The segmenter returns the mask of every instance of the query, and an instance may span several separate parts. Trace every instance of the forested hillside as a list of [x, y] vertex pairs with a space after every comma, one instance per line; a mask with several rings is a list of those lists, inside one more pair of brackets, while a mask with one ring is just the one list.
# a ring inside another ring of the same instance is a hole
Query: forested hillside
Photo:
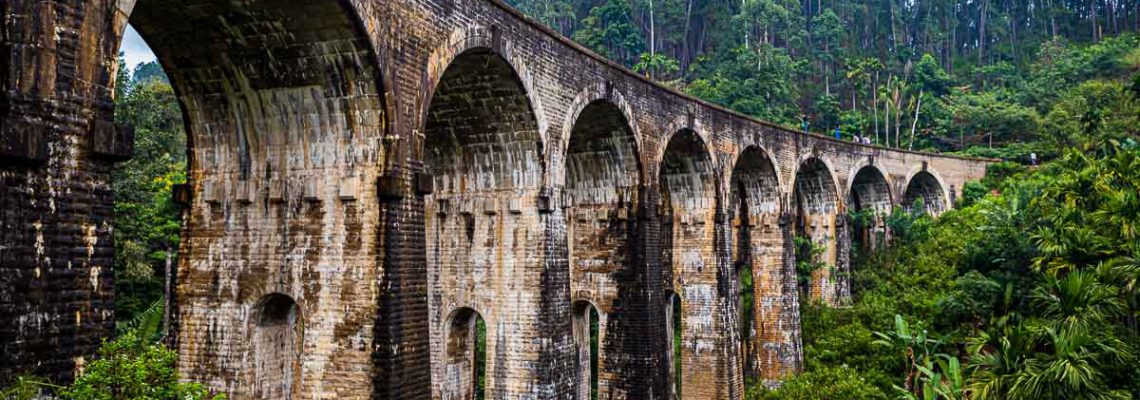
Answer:
[[[1140, 327], [1140, 236], [1136, 233], [1140, 214], [1140, 46], [1140, 1], [969, 0], [807, 0], [509, 0], [524, 13], [629, 68], [698, 97], [769, 121], [822, 133], [867, 136], [880, 145], [1014, 160], [993, 167], [987, 180], [964, 187], [966, 200], [937, 219], [900, 210], [885, 218], [894, 240], [885, 249], [853, 245], [854, 305], [844, 309], [804, 303], [805, 371], [774, 390], [749, 382], [747, 399], [1127, 399], [1140, 397]], [[810, 241], [797, 240], [799, 273], [818, 267]], [[1025, 168], [1033, 152], [1049, 163], [1043, 167]], [[870, 215], [849, 215], [856, 224]]]
[[1011, 151], [970, 151], [976, 155], [1022, 157], [1032, 152], [1055, 154], [1056, 145], [1070, 144], [1088, 107], [1117, 104], [1140, 65], [1140, 42], [1133, 34], [1140, 26], [1140, 0], [1065, 1], [1061, 0], [834, 0], [826, 1], [750, 0], [507, 0], [532, 18], [635, 70], [694, 95], [767, 120], [802, 129], [804, 118], [812, 131], [831, 133], [838, 127], [845, 137], [868, 136], [882, 146], [957, 152], [970, 147], [1044, 141], [1049, 145], [1017, 147]]

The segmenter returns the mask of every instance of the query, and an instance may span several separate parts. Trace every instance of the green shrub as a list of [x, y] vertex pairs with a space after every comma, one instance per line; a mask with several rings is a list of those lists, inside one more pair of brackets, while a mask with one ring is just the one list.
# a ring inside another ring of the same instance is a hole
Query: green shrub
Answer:
[[175, 366], [177, 358], [176, 353], [164, 346], [139, 339], [133, 332], [128, 332], [113, 341], [105, 342], [99, 350], [97, 359], [86, 366], [84, 371], [72, 386], [60, 391], [60, 396], [65, 399], [86, 400], [154, 399], [225, 399], [220, 395], [213, 395], [200, 384], [180, 382]]
[[870, 400], [879, 399], [886, 399], [890, 397], [883, 391], [867, 381], [860, 372], [844, 365], [808, 371], [785, 381], [780, 388], [772, 390], [759, 386], [750, 387], [744, 397], [748, 400], [818, 400], [822, 399], [833, 400], [860, 399]]

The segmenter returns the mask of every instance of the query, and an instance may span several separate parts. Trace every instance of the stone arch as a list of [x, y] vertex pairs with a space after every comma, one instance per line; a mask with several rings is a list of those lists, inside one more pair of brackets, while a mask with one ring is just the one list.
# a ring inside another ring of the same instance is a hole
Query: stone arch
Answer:
[[[776, 171], [775, 182], [775, 187], [778, 191], [777, 194], [782, 197], [786, 190], [784, 177], [780, 173], [780, 164], [774, 154], [768, 148], [761, 144], [755, 143], [745, 145], [742, 150], [730, 155], [731, 157], [726, 165], [735, 168], [747, 156], [755, 158], [758, 157], [764, 159], [774, 167]], [[730, 180], [724, 184], [729, 188], [729, 195], [731, 195], [732, 184], [731, 186], [732, 173], [724, 177]], [[780, 206], [781, 199], [777, 198], [777, 206]]]
[[424, 156], [425, 168], [434, 178], [434, 193], [454, 194], [537, 188], [542, 184], [544, 167], [542, 139], [525, 89], [509, 63], [490, 49], [478, 48], [459, 55], [443, 74], [432, 99], [425, 125]]
[[721, 269], [716, 251], [720, 185], [719, 174], [706, 144], [694, 130], [677, 131], [667, 142], [658, 170], [658, 183], [661, 193], [662, 226], [660, 230], [663, 268], [672, 276], [673, 284], [682, 297], [684, 321], [694, 321], [680, 326], [682, 342], [681, 358], [685, 368], [681, 377], [685, 396], [696, 398], [723, 398], [731, 388], [702, 385], [710, 376], [728, 380], [736, 358], [728, 356], [726, 352], [709, 350], [729, 345], [730, 330], [726, 314], [731, 308], [720, 293], [719, 289], [729, 271]]
[[[778, 168], [762, 147], [748, 146], [736, 157], [730, 176], [729, 203], [726, 208], [731, 221], [730, 242], [733, 265], [740, 292], [739, 314], [743, 380], [778, 379], [789, 366], [782, 365], [781, 345], [789, 335], [782, 331], [782, 320], [792, 313], [782, 308], [785, 291], [795, 292], [794, 276], [786, 277], [783, 267], [784, 233], [780, 223], [781, 213]], [[788, 278], [793, 285], [787, 288]]]
[[640, 184], [639, 173], [641, 169], [635, 137], [624, 114], [614, 103], [599, 99], [583, 108], [572, 129], [565, 152], [565, 192], [569, 258], [571, 266], [572, 289], [586, 289], [573, 287], [586, 281], [588, 273], [610, 274], [625, 268], [632, 259], [628, 242], [634, 228], [631, 218], [637, 211]]
[[877, 247], [886, 237], [886, 230], [884, 217], [892, 211], [894, 202], [890, 184], [881, 169], [871, 163], [855, 169], [850, 179], [847, 203], [849, 208], [859, 214], [852, 220], [852, 241], [858, 243], [860, 249], [871, 249]]
[[796, 235], [810, 239], [811, 243], [822, 250], [816, 261], [823, 265], [814, 271], [806, 288], [810, 299], [820, 301], [831, 305], [838, 304], [841, 288], [832, 272], [841, 269], [840, 250], [837, 245], [843, 228], [839, 227], [841, 207], [834, 171], [826, 161], [817, 157], [807, 157], [797, 166], [791, 202], [796, 214]]
[[[289, 287], [319, 265], [337, 265], [335, 272], [365, 270], [357, 279], [376, 278], [373, 250], [347, 246], [307, 252], [321, 238], [357, 235], [343, 220], [369, 219], [370, 207], [341, 207], [345, 203], [375, 195], [359, 187], [375, 178], [386, 154], [380, 140], [388, 130], [390, 115], [376, 49], [354, 3], [337, 0], [311, 1], [301, 5], [289, 0], [228, 1], [222, 0], [150, 0], [99, 2], [123, 6], [114, 17], [113, 42], [119, 46], [128, 21], [148, 43], [169, 78], [181, 108], [187, 139], [189, 198], [193, 203], [186, 211], [179, 270], [187, 276], [186, 282], [215, 278], [224, 290], [209, 294], [192, 290], [178, 300], [181, 321], [216, 321], [210, 325], [186, 323], [177, 341], [201, 344], [181, 349], [180, 364], [186, 378], [208, 382], [235, 397], [268, 398], [311, 397], [317, 382], [331, 375], [341, 376], [353, 390], [365, 390], [381, 377], [319, 357], [300, 362], [301, 350], [291, 352], [297, 370], [281, 379], [266, 374], [264, 366], [202, 362], [215, 359], [239, 359], [247, 349], [256, 355], [266, 352], [264, 335], [301, 337], [300, 311], [291, 334], [283, 328], [262, 327], [259, 320], [287, 295], [269, 296], [247, 313], [216, 314], [217, 307], [245, 310], [247, 297], [239, 293], [237, 278], [251, 276]], [[375, 310], [348, 305], [376, 304], [373, 293], [366, 291], [347, 291], [325, 306], [352, 310], [343, 315], [307, 314], [309, 341], [330, 342], [346, 357], [369, 356], [370, 350], [346, 344], [353, 339], [334, 334], [332, 327], [346, 321], [366, 321], [376, 316]], [[313, 255], [302, 262], [284, 262], [300, 252]], [[359, 333], [370, 340], [383, 326]], [[360, 231], [360, 242], [369, 242], [373, 233]], [[97, 104], [99, 114], [113, 103]], [[228, 345], [249, 341], [251, 348]], [[320, 218], [315, 215], [344, 215], [340, 218]], [[319, 287], [309, 298], [325, 295]], [[217, 230], [222, 217], [228, 229]], [[285, 227], [305, 225], [306, 229], [289, 230]], [[250, 356], [251, 364], [267, 362]]]
[[304, 319], [301, 311], [296, 302], [289, 296], [279, 293], [272, 293], [263, 297], [250, 309], [249, 353], [246, 359], [250, 361], [247, 385], [251, 396], [261, 398], [296, 399], [301, 397], [303, 348], [304, 334]]
[[[204, 178], [198, 188], [207, 192], [207, 197], [222, 193], [232, 197], [253, 196], [251, 190], [218, 182], [225, 173], [268, 186], [272, 180], [284, 186], [286, 180], [321, 180], [319, 171], [338, 170], [337, 175], [357, 175], [356, 169], [378, 164], [384, 154], [377, 140], [388, 128], [383, 79], [371, 39], [353, 4], [338, 0], [318, 1], [301, 8], [286, 0], [267, 0], [241, 4], [216, 0], [192, 0], [190, 4], [168, 0], [138, 2], [131, 10], [119, 10], [147, 41], [170, 78], [184, 111], [188, 137], [190, 176]], [[305, 142], [307, 149], [299, 155], [289, 149]], [[247, 36], [234, 37], [242, 32], [258, 32]], [[320, 19], [321, 25], [304, 22]]]
[[665, 158], [669, 146], [675, 138], [680, 135], [689, 138], [699, 139], [700, 147], [704, 153], [708, 154], [713, 164], [713, 170], [716, 170], [717, 153], [708, 134], [703, 128], [699, 120], [689, 120], [682, 116], [678, 116], [666, 124], [662, 131], [667, 133], [657, 144], [656, 148], [652, 149], [652, 154], [648, 156], [651, 160], [650, 165], [646, 168], [656, 167], [655, 171], [657, 175], [648, 179], [656, 179], [656, 183], [660, 183], [661, 167]]
[[[861, 172], [873, 173], [877, 173], [882, 176], [888, 184], [887, 193], [892, 201], [897, 197], [897, 194], [890, 175], [885, 167], [873, 157], [869, 156], [861, 158], [849, 167], [845, 189], [849, 192], [846, 200], [850, 200], [850, 193], [855, 185], [856, 178]], [[853, 207], [848, 201], [847, 207]], [[873, 169], [873, 171], [867, 171], [868, 168]]]
[[[758, 146], [748, 146], [733, 159], [733, 169], [730, 175], [730, 187], [729, 192], [730, 206], [728, 210], [731, 216], [738, 218], [746, 215], [740, 211], [745, 210], [752, 214], [770, 214], [777, 215], [781, 212], [780, 205], [780, 197], [781, 191], [777, 164], [766, 150]], [[744, 205], [743, 210], [735, 207], [739, 205]]]
[[[482, 346], [483, 354], [479, 353], [480, 347], [477, 342], [481, 334], [485, 341], [487, 336], [486, 323], [479, 312], [469, 307], [460, 307], [452, 311], [446, 320], [444, 336], [445, 348], [443, 364], [445, 373], [447, 374], [445, 382], [438, 382], [443, 398], [452, 399], [474, 399], [494, 398], [489, 391], [491, 384], [486, 351], [486, 345]], [[481, 377], [485, 381], [482, 389], [477, 385]]]
[[834, 164], [825, 157], [811, 153], [800, 156], [793, 172], [793, 183], [789, 189], [793, 192], [788, 205], [794, 210], [798, 202], [805, 199], [797, 198], [797, 193], [802, 188], [800, 184], [808, 184], [820, 189], [801, 193], [817, 193], [822, 196], [810, 201], [812, 204], [832, 210], [837, 210], [843, 205], [842, 200], [839, 196], [839, 182]]
[[578, 379], [576, 383], [576, 399], [587, 400], [598, 398], [600, 386], [600, 367], [603, 359], [601, 342], [604, 338], [601, 319], [602, 313], [595, 304], [587, 300], [579, 300], [572, 303], [572, 324], [573, 336], [577, 352], [577, 363]]
[[637, 136], [631, 128], [627, 115], [617, 104], [604, 100], [595, 100], [580, 110], [566, 141], [564, 153], [566, 168], [564, 176], [566, 190], [575, 205], [636, 205], [638, 187], [641, 181], [641, 162]]
[[[571, 112], [567, 114], [562, 133], [562, 142], [558, 154], [566, 162], [570, 146], [575, 130], [579, 128], [580, 121], [589, 114], [584, 114], [587, 110], [603, 104], [612, 107], [609, 114], [612, 119], [619, 117], [615, 112], [620, 113], [622, 124], [628, 130], [627, 134], [632, 138], [633, 151], [636, 156], [637, 173], [636, 178], [640, 184], [647, 175], [643, 154], [642, 136], [639, 127], [635, 122], [634, 115], [632, 108], [622, 93], [614, 89], [607, 84], [599, 83], [583, 89], [575, 98], [569, 109]], [[563, 184], [567, 183], [569, 177], [563, 175], [560, 179]]]
[[[907, 186], [902, 197], [902, 206], [914, 213], [923, 212], [933, 216], [937, 216], [948, 209], [947, 200], [947, 194], [940, 178], [931, 171], [926, 169], [913, 173], [907, 180]], [[923, 210], [915, 210], [914, 205], [917, 199], [922, 199], [923, 205]]]
[[[417, 125], [424, 128], [419, 131], [426, 134], [426, 126], [429, 119], [432, 105], [448, 70], [452, 68], [461, 56], [474, 52], [485, 52], [494, 54], [511, 69], [515, 79], [522, 88], [521, 94], [525, 96], [529, 104], [540, 140], [547, 144], [546, 135], [549, 125], [540, 96], [537, 95], [533, 74], [522, 58], [515, 53], [513, 42], [503, 38], [500, 29], [497, 25], [458, 29], [454, 30], [445, 42], [431, 53], [422, 79], [425, 96]], [[542, 152], [546, 153], [545, 147]]]
[[869, 164], [852, 170], [857, 172], [851, 175], [846, 205], [853, 210], [873, 210], [879, 213], [889, 213], [893, 207], [894, 201], [894, 196], [887, 178], [880, 168], [874, 165]]
[[682, 129], [672, 135], [661, 153], [658, 171], [658, 183], [661, 190], [663, 209], [675, 211], [683, 209], [691, 213], [707, 212], [712, 217], [719, 186], [716, 177], [716, 166], [711, 152], [702, 136], [692, 129]]

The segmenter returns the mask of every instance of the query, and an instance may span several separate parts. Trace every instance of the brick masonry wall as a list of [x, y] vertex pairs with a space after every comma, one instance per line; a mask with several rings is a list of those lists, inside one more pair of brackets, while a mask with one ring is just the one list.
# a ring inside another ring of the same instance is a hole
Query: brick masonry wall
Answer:
[[4, 3], [2, 58], [0, 62], [0, 388], [18, 373], [36, 373], [58, 382], [70, 382], [74, 370], [83, 366], [99, 344], [113, 329], [112, 237], [111, 222], [112, 213], [109, 175], [112, 160], [131, 150], [115, 146], [113, 140], [120, 132], [111, 122], [111, 111], [106, 102], [110, 71], [102, 58], [106, 50], [114, 47], [113, 37], [104, 34], [111, 8], [107, 1], [77, 2], [50, 2], [11, 0]]
[[[583, 378], [571, 322], [573, 301], [589, 300], [602, 314], [602, 398], [668, 398], [670, 391], [669, 293], [682, 296], [684, 398], [739, 399], [746, 372], [772, 382], [801, 368], [802, 356], [791, 237], [800, 220], [815, 221], [818, 239], [830, 243], [827, 258], [841, 265], [850, 234], [844, 219], [856, 173], [867, 166], [880, 170], [891, 204], [919, 197], [935, 212], [952, 206], [966, 181], [982, 177], [986, 162], [865, 146], [784, 130], [701, 103], [641, 79], [581, 49], [492, 0], [427, 0], [315, 2], [302, 6], [283, 0], [237, 3], [217, 1], [11, 1], [7, 10], [5, 51], [1, 175], [0, 320], [17, 322], [0, 328], [0, 379], [31, 367], [64, 377], [111, 327], [110, 161], [126, 154], [124, 130], [108, 125], [115, 49], [128, 17], [154, 48], [177, 88], [190, 131], [191, 188], [178, 275], [178, 345], [181, 371], [239, 398], [251, 398], [259, 375], [255, 361], [290, 360], [293, 355], [265, 358], [250, 344], [249, 337], [291, 337], [263, 332], [252, 320], [267, 294], [281, 294], [296, 302], [302, 331], [293, 378], [298, 398], [447, 398], [465, 391], [467, 366], [449, 367], [448, 348], [455, 312], [476, 311], [488, 325], [488, 397], [570, 399]], [[764, 205], [748, 206], [751, 260], [757, 293], [755, 339], [741, 336], [735, 270], [742, 224], [734, 226], [733, 170], [766, 153], [773, 169], [758, 190]], [[572, 145], [576, 125], [594, 123], [617, 138], [601, 150]], [[816, 197], [830, 199], [825, 211], [796, 216], [796, 186], [811, 187]], [[809, 158], [824, 164], [804, 186], [796, 179]], [[822, 296], [844, 297], [843, 285], [821, 278]], [[574, 159], [600, 169], [575, 177], [566, 166]], [[598, 99], [613, 106], [609, 113], [579, 115]], [[669, 167], [670, 152], [698, 162]], [[700, 139], [666, 151], [678, 136]]]

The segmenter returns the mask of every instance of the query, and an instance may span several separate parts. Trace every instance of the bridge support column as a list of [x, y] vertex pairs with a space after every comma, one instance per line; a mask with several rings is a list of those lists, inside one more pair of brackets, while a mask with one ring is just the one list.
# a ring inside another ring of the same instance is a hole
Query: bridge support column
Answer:
[[736, 399], [742, 396], [739, 351], [738, 317], [736, 313], [738, 289], [734, 270], [731, 266], [727, 224], [711, 154], [704, 141], [695, 131], [684, 129], [672, 135], [662, 157], [658, 179], [662, 194], [663, 226], [660, 233], [664, 268], [671, 270], [671, 287], [679, 299], [680, 317], [674, 327], [679, 333], [680, 360], [675, 389], [685, 399]]
[[732, 241], [732, 223], [724, 210], [717, 210], [713, 220], [716, 231], [715, 242], [716, 256], [717, 294], [720, 303], [718, 307], [721, 312], [720, 317], [723, 321], [721, 338], [724, 342], [719, 348], [718, 360], [722, 369], [723, 379], [724, 390], [722, 394], [718, 394], [719, 399], [739, 400], [744, 398], [744, 366], [747, 358], [741, 345], [744, 341], [740, 327], [742, 323], [740, 298], [741, 286], [738, 274], [733, 262]]
[[113, 332], [112, 231], [113, 198], [110, 185], [112, 163], [131, 154], [131, 132], [114, 125], [111, 91], [118, 42], [111, 33], [115, 1], [49, 2], [34, 0], [6, 0], [3, 9], [4, 36], [0, 45], [0, 322], [0, 387], [18, 374], [35, 373], [59, 383], [71, 381], [74, 369], [85, 364], [101, 341]]
[[781, 269], [780, 280], [783, 294], [779, 300], [783, 310], [780, 314], [774, 331], [775, 339], [770, 346], [774, 349], [775, 357], [779, 362], [779, 366], [772, 366], [773, 372], [764, 374], [762, 382], [769, 387], [778, 386], [779, 381], [784, 377], [803, 371], [803, 355], [800, 290], [796, 265], [795, 239], [795, 228], [796, 214], [781, 214], [778, 220], [782, 246], [780, 254]]
[[834, 274], [833, 278], [835, 286], [835, 293], [834, 304], [840, 306], [846, 306], [850, 305], [852, 300], [851, 285], [852, 278], [851, 273], [851, 263], [852, 223], [850, 217], [845, 213], [841, 212], [836, 218], [835, 238], [836, 242], [836, 260]]
[[404, 188], [403, 193], [390, 193], [378, 203], [380, 211], [377, 227], [379, 236], [379, 256], [384, 274], [378, 284], [382, 288], [378, 294], [374, 333], [374, 351], [372, 359], [373, 399], [404, 399], [425, 400], [431, 398], [431, 369], [428, 300], [428, 275], [426, 255], [422, 250], [424, 246], [425, 213], [424, 198], [416, 194], [420, 167], [413, 165], [396, 165], [389, 170], [385, 178], [380, 180], [379, 187], [381, 191], [388, 191], [392, 188]]
[[673, 274], [666, 261], [672, 258], [665, 254], [666, 245], [664, 233], [668, 228], [661, 216], [661, 197], [660, 186], [656, 183], [648, 183], [642, 190], [641, 205], [638, 209], [639, 226], [637, 244], [638, 248], [637, 253], [642, 256], [641, 261], [635, 265], [644, 271], [645, 315], [643, 338], [630, 337], [629, 341], [643, 343], [644, 370], [641, 374], [648, 399], [673, 400], [675, 369], [673, 331], [661, 327], [669, 328], [673, 317], [671, 310], [672, 297], [675, 296], [673, 289]]

